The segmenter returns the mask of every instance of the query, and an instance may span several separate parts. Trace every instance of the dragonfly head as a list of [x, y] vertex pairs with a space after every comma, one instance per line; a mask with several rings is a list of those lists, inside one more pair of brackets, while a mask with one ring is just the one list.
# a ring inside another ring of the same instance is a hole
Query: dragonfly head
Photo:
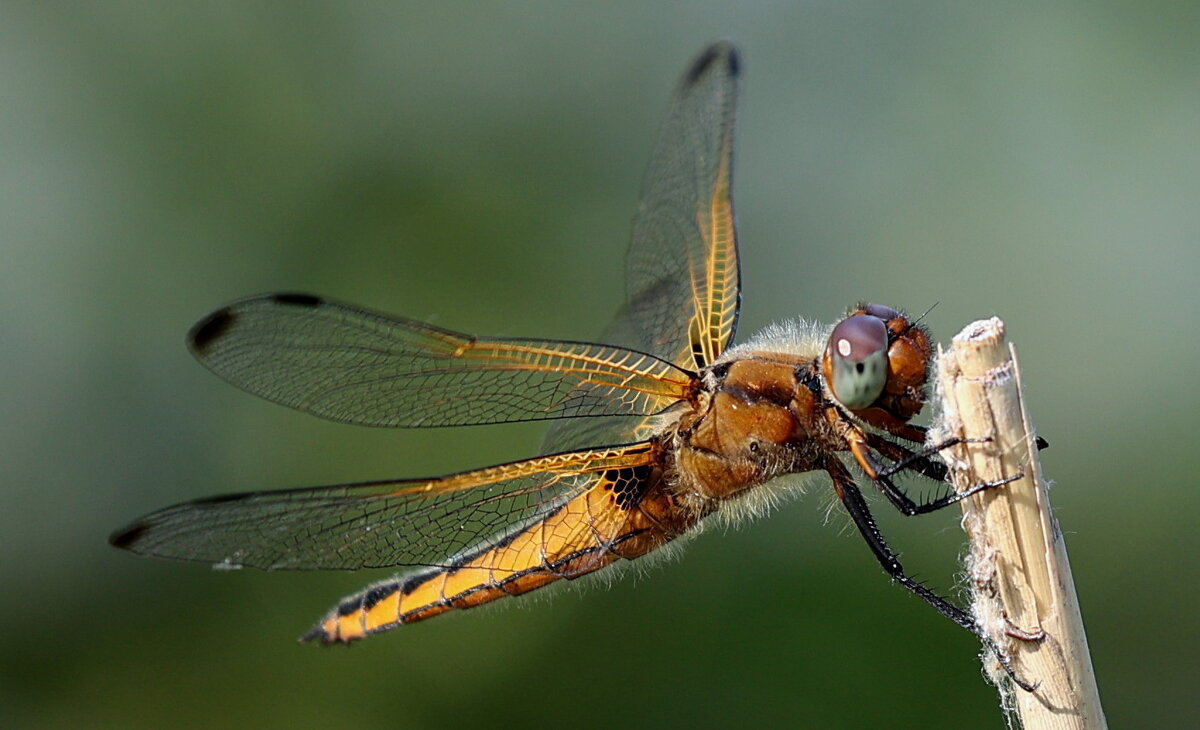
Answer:
[[904, 424], [920, 411], [925, 401], [928, 370], [932, 355], [928, 332], [920, 325], [911, 321], [902, 313], [884, 306], [861, 303], [833, 328], [822, 359], [822, 369], [827, 389], [836, 400], [868, 423], [885, 429]]

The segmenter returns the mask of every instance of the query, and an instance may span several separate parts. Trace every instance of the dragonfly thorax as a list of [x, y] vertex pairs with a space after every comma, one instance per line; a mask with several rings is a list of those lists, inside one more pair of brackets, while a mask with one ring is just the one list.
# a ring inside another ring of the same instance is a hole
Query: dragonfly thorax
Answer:
[[706, 498], [722, 501], [782, 474], [814, 469], [818, 450], [814, 445], [833, 437], [825, 419], [816, 362], [777, 354], [761, 354], [719, 364], [710, 370], [706, 388], [693, 409], [679, 419], [676, 441], [676, 462], [681, 486]]

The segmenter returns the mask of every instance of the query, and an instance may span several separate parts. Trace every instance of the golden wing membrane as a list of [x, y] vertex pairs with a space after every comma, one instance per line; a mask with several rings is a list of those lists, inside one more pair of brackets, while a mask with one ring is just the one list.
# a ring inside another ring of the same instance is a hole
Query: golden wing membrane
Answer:
[[577, 342], [474, 337], [407, 319], [393, 317], [303, 294], [274, 294], [241, 300], [214, 312], [197, 324], [189, 335], [189, 344], [196, 357], [225, 380], [264, 398], [330, 420], [369, 426], [426, 427], [510, 422], [565, 417], [656, 413], [689, 394], [693, 377], [656, 357], [618, 347]]
[[627, 301], [603, 339], [656, 355], [686, 370], [696, 371], [712, 363], [733, 338], [740, 300], [739, 268], [731, 191], [732, 148], [739, 63], [736, 49], [728, 43], [716, 43], [695, 60], [677, 90], [648, 166], [627, 260]]
[[681, 506], [670, 490], [670, 408], [700, 398], [699, 372], [716, 361], [735, 334], [740, 287], [730, 179], [739, 58], [731, 44], [717, 42], [696, 59], [679, 86], [650, 160], [627, 260], [628, 287], [624, 306], [601, 343], [476, 337], [303, 294], [272, 294], [241, 300], [211, 313], [189, 332], [189, 347], [200, 361], [224, 379], [258, 396], [330, 420], [369, 426], [432, 427], [554, 419], [544, 456], [430, 479], [387, 481], [230, 495], [184, 503], [149, 514], [109, 537], [112, 545], [145, 555], [273, 570], [352, 569], [403, 566], [411, 569], [342, 601], [304, 638], [343, 643], [402, 624], [520, 594], [646, 554], [696, 526], [705, 509]]
[[242, 493], [189, 501], [149, 514], [112, 536], [111, 543], [140, 554], [270, 570], [333, 570], [401, 566], [449, 566], [457, 554], [504, 533], [514, 525], [524, 525], [585, 488], [598, 472], [648, 464], [654, 451], [649, 444], [555, 454], [429, 479], [371, 482], [335, 486]]
[[342, 601], [302, 638], [327, 643], [348, 642], [407, 623], [423, 620], [454, 609], [464, 609], [538, 589], [561, 579], [571, 580], [605, 567], [620, 559], [634, 559], [658, 548], [692, 526], [673, 519], [660, 494], [650, 494], [656, 475], [656, 447], [648, 443], [625, 447], [618, 458], [606, 457], [604, 467], [580, 476], [572, 493], [557, 500], [536, 520], [456, 556], [448, 565], [434, 567], [381, 582]]
[[559, 579], [573, 579], [621, 559], [634, 559], [656, 548], [692, 526], [670, 517], [673, 512], [650, 491], [659, 474], [660, 446], [649, 442], [547, 456], [426, 480], [387, 482], [243, 494], [186, 503], [151, 514], [112, 536], [113, 544], [142, 554], [268, 569], [347, 569], [404, 565], [423, 569], [378, 584], [341, 602], [307, 637], [330, 642], [351, 640], [389, 627], [531, 591]]

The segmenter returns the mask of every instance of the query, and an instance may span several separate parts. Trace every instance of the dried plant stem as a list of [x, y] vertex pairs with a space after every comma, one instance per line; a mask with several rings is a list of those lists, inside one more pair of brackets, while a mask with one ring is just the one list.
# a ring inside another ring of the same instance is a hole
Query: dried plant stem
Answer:
[[952, 348], [940, 355], [938, 373], [944, 413], [937, 438], [956, 437], [970, 440], [951, 450], [952, 479], [960, 492], [981, 483], [1020, 477], [1003, 486], [988, 489], [963, 501], [963, 525], [971, 544], [968, 567], [976, 618], [996, 648], [1007, 656], [1014, 676], [1037, 687], [1031, 693], [1011, 684], [997, 665], [989, 670], [1001, 689], [1004, 706], [1014, 712], [1025, 730], [1106, 728], [1063, 538], [1051, 511], [1034, 435], [1024, 401], [1015, 353], [1006, 342], [1003, 322], [995, 318], [970, 324], [954, 338]]

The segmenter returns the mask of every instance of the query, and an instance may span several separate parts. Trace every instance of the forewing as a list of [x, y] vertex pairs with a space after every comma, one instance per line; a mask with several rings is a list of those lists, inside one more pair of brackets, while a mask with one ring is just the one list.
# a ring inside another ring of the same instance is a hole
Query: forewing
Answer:
[[240, 300], [213, 313], [194, 326], [188, 342], [195, 356], [220, 376], [255, 395], [331, 420], [370, 426], [413, 427], [486, 424], [565, 417], [656, 413], [686, 395], [693, 377], [667, 362], [619, 347], [576, 342], [473, 337], [415, 321], [383, 315], [309, 295], [275, 294]]
[[652, 155], [635, 220], [627, 263], [627, 299], [604, 340], [654, 354], [692, 372], [712, 363], [734, 336], [740, 296], [739, 269], [731, 191], [732, 147], [739, 61], [735, 47], [723, 42], [712, 45], [694, 61], [677, 90]]
[[657, 464], [658, 448], [649, 442], [631, 445], [552, 455], [426, 480], [398, 481], [238, 494], [184, 503], [147, 515], [110, 537], [111, 544], [144, 555], [266, 569], [325, 570], [399, 566], [451, 567], [456, 560], [496, 546], [602, 480], [618, 483], [628, 470]]

